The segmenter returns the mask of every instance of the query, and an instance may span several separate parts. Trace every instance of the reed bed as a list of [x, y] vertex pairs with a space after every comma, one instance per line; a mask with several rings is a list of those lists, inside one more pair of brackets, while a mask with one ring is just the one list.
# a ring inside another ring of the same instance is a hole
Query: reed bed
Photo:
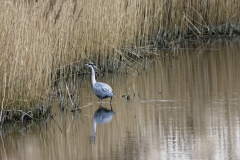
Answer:
[[57, 78], [65, 77], [68, 72], [75, 73], [82, 72], [82, 63], [90, 60], [100, 65], [118, 68], [119, 64], [131, 63], [129, 57], [134, 56], [138, 58], [144, 53], [151, 54], [148, 49], [152, 44], [156, 46], [162, 43], [168, 43], [174, 41], [179, 42], [190, 35], [201, 37], [205, 35], [233, 35], [240, 32], [240, 1], [232, 0], [228, 1], [222, 0], [189, 0], [179, 1], [173, 0], [169, 1], [165, 0], [132, 0], [120, 1], [105, 0], [101, 1], [97, 0], [64, 0], [60, 1], [54, 0], [38, 0], [34, 2], [27, 0], [10, 0], [0, 2], [0, 69], [1, 76], [0, 81], [1, 86], [0, 93], [1, 104], [0, 119], [1, 122], [7, 110], [19, 109], [25, 111], [29, 110], [40, 102], [48, 100], [52, 87], [53, 81]]

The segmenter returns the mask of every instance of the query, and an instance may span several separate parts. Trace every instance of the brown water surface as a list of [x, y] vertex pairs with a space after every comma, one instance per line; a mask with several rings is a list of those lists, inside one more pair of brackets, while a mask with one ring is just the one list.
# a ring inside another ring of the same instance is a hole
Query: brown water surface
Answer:
[[[143, 67], [141, 74], [124, 75], [108, 74], [99, 80], [111, 85], [115, 94], [112, 106], [115, 113], [109, 123], [97, 125], [95, 142], [90, 143], [93, 127], [93, 116], [99, 105], [98, 99], [94, 95], [91, 89], [90, 76], [76, 78], [73, 84], [69, 82], [69, 90], [76, 85], [79, 97], [76, 104], [81, 107], [81, 113], [77, 112], [73, 114], [70, 110], [71, 105], [70, 101], [67, 109], [63, 112], [57, 109], [59, 101], [55, 101], [53, 108], [54, 117], [42, 122], [31, 123], [26, 127], [22, 126], [16, 131], [12, 125], [0, 131], [0, 159], [12, 160], [17, 159], [51, 160], [102, 159], [125, 159], [129, 160], [166, 159], [240, 159], [240, 55], [240, 41], [220, 41], [208, 45], [192, 46], [188, 49], [183, 49], [172, 51], [158, 50], [156, 57], [141, 62]], [[102, 106], [110, 110], [109, 99], [103, 100]], [[130, 95], [130, 100], [123, 98], [126, 93]]]

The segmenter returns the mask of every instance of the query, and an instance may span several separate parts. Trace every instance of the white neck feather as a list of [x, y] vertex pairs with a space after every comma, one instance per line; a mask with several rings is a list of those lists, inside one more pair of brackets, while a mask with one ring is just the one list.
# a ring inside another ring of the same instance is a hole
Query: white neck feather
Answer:
[[95, 72], [93, 67], [91, 67], [92, 74], [91, 75], [92, 85], [93, 87], [96, 82], [95, 76]]

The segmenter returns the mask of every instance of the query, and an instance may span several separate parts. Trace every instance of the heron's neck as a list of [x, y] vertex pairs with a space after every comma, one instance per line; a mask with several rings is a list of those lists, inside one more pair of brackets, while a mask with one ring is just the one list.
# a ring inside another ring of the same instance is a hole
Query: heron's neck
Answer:
[[92, 133], [92, 135], [90, 141], [92, 143], [96, 142], [95, 141], [96, 135], [96, 125], [97, 125], [94, 119], [93, 120]]
[[94, 119], [93, 118], [92, 131], [92, 136], [96, 136], [96, 127], [97, 125]]
[[93, 87], [96, 82], [95, 76], [95, 72], [93, 67], [91, 67], [92, 74], [91, 75], [92, 85]]

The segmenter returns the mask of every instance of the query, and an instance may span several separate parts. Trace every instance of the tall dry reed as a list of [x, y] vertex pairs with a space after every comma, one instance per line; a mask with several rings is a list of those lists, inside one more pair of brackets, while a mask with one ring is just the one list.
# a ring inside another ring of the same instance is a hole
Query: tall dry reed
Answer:
[[80, 62], [83, 60], [95, 60], [96, 62], [109, 63], [109, 59], [114, 60], [118, 60], [119, 56], [125, 57], [123, 50], [129, 48], [127, 51], [138, 56], [139, 53], [132, 50], [135, 48], [145, 46], [151, 43], [159, 42], [163, 39], [167, 41], [175, 40], [190, 34], [201, 36], [207, 33], [214, 34], [224, 33], [228, 34], [239, 32], [240, 8], [240, 1], [232, 0], [228, 1], [222, 0], [185, 0], [181, 1], [171, 0], [127, 0], [123, 1], [101, 0], [65, 0], [61, 1], [53, 0], [39, 0], [36, 2], [26, 0], [14, 1], [16, 0], [0, 1], [0, 77], [1, 90], [0, 88], [1, 111], [8, 109], [22, 107], [28, 108], [46, 98], [51, 89], [52, 80], [56, 74], [56, 70], [74, 62]]

